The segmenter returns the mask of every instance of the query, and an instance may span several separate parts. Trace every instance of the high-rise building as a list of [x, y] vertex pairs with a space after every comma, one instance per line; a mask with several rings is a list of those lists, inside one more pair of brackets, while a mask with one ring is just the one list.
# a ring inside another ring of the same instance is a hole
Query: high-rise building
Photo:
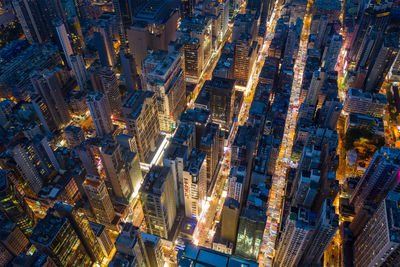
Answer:
[[113, 130], [113, 126], [111, 118], [111, 112], [108, 101], [105, 95], [98, 91], [97, 91], [88, 95], [86, 99], [90, 112], [95, 128], [96, 132], [98, 136], [104, 136], [111, 133]]
[[383, 37], [384, 39], [383, 43], [375, 59], [373, 64], [371, 63], [365, 85], [366, 90], [372, 92], [377, 92], [382, 84], [399, 51], [399, 32], [394, 32], [389, 34], [387, 34]]
[[301, 171], [300, 175], [292, 202], [292, 206], [303, 206], [310, 209], [312, 205], [319, 189], [319, 185], [321, 176], [321, 171], [317, 169], [313, 169], [309, 171], [307, 170]]
[[265, 207], [252, 205], [247, 205], [249, 206], [243, 208], [240, 215], [237, 236], [236, 240], [235, 255], [241, 256], [245, 258], [250, 259], [256, 260], [260, 252], [261, 244], [262, 243], [265, 226], [267, 220]]
[[176, 123], [180, 114], [183, 112], [186, 102], [186, 87], [182, 65], [181, 55], [180, 51], [175, 49], [172, 51], [164, 51], [162, 50], [154, 53], [145, 59], [142, 66], [142, 73], [141, 77], [143, 90], [153, 91], [157, 97], [159, 124], [160, 122], [160, 130], [164, 132], [172, 132], [176, 127]]
[[31, 101], [33, 108], [39, 119], [46, 132], [49, 133], [56, 131], [58, 128], [58, 126], [54, 120], [43, 98], [38, 94], [33, 94], [31, 97]]
[[394, 187], [397, 182], [398, 184], [398, 174], [400, 166], [399, 163], [400, 149], [396, 149], [387, 147], [382, 147], [380, 150], [376, 151], [363, 176], [357, 185], [350, 199], [350, 203], [355, 207], [356, 212], [360, 210], [366, 202], [370, 202], [378, 204], [386, 195], [389, 190]]
[[177, 213], [176, 209], [174, 189], [171, 170], [169, 167], [153, 166], [145, 178], [140, 193], [140, 200], [145, 218], [146, 225], [149, 233], [167, 239], [170, 237], [171, 232]]
[[140, 166], [137, 154], [132, 152], [127, 151], [123, 151], [118, 143], [113, 140], [106, 140], [103, 144], [100, 149], [100, 155], [107, 179], [111, 183], [113, 192], [115, 196], [129, 200], [136, 190], [137, 190], [142, 178], [140, 171]]
[[103, 253], [106, 257], [108, 257], [112, 251], [114, 247], [114, 245], [111, 240], [107, 230], [105, 226], [94, 222], [90, 222], [90, 226]]
[[62, 88], [65, 84], [69, 76], [65, 70], [56, 68], [50, 71], [46, 70], [42, 72], [36, 72], [32, 75], [31, 80], [33, 86], [37, 93], [41, 95], [42, 98], [46, 104], [47, 108], [58, 128], [69, 123], [71, 119], [68, 109], [62, 94]]
[[214, 123], [208, 123], [201, 139], [200, 145], [200, 149], [206, 153], [207, 157], [206, 156], [207, 162], [207, 191], [212, 182], [221, 156], [220, 154], [221, 150], [220, 133], [219, 125]]
[[83, 210], [73, 206], [59, 202], [54, 205], [54, 211], [50, 210], [57, 216], [61, 218], [66, 218], [71, 225], [75, 234], [79, 237], [81, 243], [85, 249], [92, 261], [95, 262], [102, 263], [104, 258], [107, 256], [103, 251], [94, 233], [91, 228], [90, 223]]
[[122, 65], [123, 74], [125, 79], [125, 83], [128, 91], [130, 93], [137, 89], [140, 89], [140, 79], [138, 74], [137, 76], [136, 70], [135, 59], [134, 61], [133, 55], [128, 52], [128, 49], [121, 48], [120, 51], [121, 67]]
[[238, 224], [240, 212], [240, 203], [236, 200], [232, 198], [228, 197], [227, 197], [224, 203], [221, 214], [221, 238], [223, 238], [227, 240], [232, 243], [236, 241]]
[[184, 194], [183, 181], [183, 172], [188, 156], [189, 156], [188, 147], [182, 144], [176, 143], [171, 143], [165, 151], [163, 159], [163, 165], [171, 168], [173, 180], [175, 196], [177, 208], [183, 207], [185, 202]]
[[186, 40], [184, 44], [185, 64], [185, 77], [186, 75], [188, 81], [197, 81], [199, 78], [201, 74], [204, 64], [203, 53], [203, 49], [199, 40], [199, 39], [195, 38], [191, 38], [187, 40]]
[[285, 266], [294, 267], [298, 265], [303, 254], [314, 231], [315, 225], [315, 214], [309, 212], [309, 210], [304, 208], [291, 207], [291, 209], [285, 223], [284, 229], [278, 244], [277, 253], [275, 257], [274, 266], [278, 267]]
[[64, 54], [67, 64], [71, 69], [72, 67], [70, 56], [73, 54], [73, 51], [69, 38], [66, 28], [62, 20], [57, 20], [59, 21], [54, 22], [54, 26], [55, 26], [59, 41], [63, 50]]
[[12, 174], [7, 170], [0, 170], [0, 210], [4, 212], [11, 221], [15, 223], [20, 230], [26, 235], [30, 235], [33, 229], [34, 225], [34, 218], [33, 213], [23, 198], [12, 183], [8, 176]]
[[162, 240], [160, 237], [146, 233], [141, 232], [143, 240], [145, 246], [149, 261], [149, 265], [151, 266], [160, 267], [164, 265], [165, 263], [164, 255], [163, 250], [163, 245]]
[[177, 144], [181, 144], [187, 146], [188, 150], [189, 155], [194, 147], [195, 149], [196, 141], [196, 135], [195, 124], [192, 122], [180, 122], [178, 127], [176, 130], [171, 142]]
[[185, 61], [185, 76], [187, 81], [197, 83], [200, 78], [201, 74], [204, 70], [204, 66], [209, 62], [212, 52], [212, 20], [208, 17], [199, 15], [195, 15], [183, 20], [178, 28], [177, 35], [179, 42], [183, 44], [183, 49]]
[[185, 216], [189, 218], [199, 218], [206, 201], [207, 191], [207, 178], [206, 157], [205, 153], [198, 149], [193, 149], [187, 161], [187, 163], [183, 171], [183, 184], [185, 203]]
[[204, 85], [205, 89], [210, 92], [210, 110], [212, 114], [212, 118], [213, 122], [219, 124], [224, 131], [229, 131], [232, 124], [233, 111], [234, 107], [235, 95], [235, 81], [230, 79], [220, 78], [217, 77], [212, 79], [211, 81], [206, 81]]
[[111, 68], [107, 67], [103, 67], [99, 74], [101, 80], [103, 92], [106, 96], [108, 100], [111, 112], [112, 115], [117, 118], [120, 118], [122, 113], [122, 108], [121, 110], [122, 104], [121, 97], [118, 85], [118, 81], [115, 73]]
[[375, 266], [398, 266], [400, 263], [400, 234], [399, 221], [400, 211], [399, 206], [400, 194], [392, 191], [388, 195], [381, 203], [371, 219], [368, 222], [357, 238], [354, 243], [354, 266], [357, 267], [366, 266], [370, 267]]
[[239, 84], [246, 87], [251, 76], [258, 52], [259, 46], [257, 42], [253, 41], [251, 36], [245, 34], [244, 36], [241, 36], [240, 40], [237, 40], [234, 44], [234, 66], [233, 77], [237, 82]]
[[227, 196], [234, 199], [240, 203], [242, 203], [243, 193], [244, 195], [244, 188], [246, 183], [247, 170], [245, 166], [234, 166], [231, 170], [230, 175], [229, 173], [227, 185], [228, 189]]
[[26, 140], [22, 140], [10, 148], [11, 154], [17, 164], [17, 167], [21, 173], [24, 180], [33, 192], [38, 193], [41, 189], [44, 183], [47, 182], [48, 175], [49, 173], [46, 167], [37, 154], [32, 144]]
[[[135, 226], [130, 223], [126, 223], [123, 228], [121, 232], [118, 236], [115, 242], [115, 245], [117, 252], [123, 255], [132, 256], [136, 258], [137, 266], [143, 267], [148, 266], [149, 260], [143, 239], [142, 234], [139, 228]], [[120, 264], [115, 266], [122, 266]]]
[[385, 95], [381, 94], [373, 94], [368, 92], [364, 92], [360, 89], [350, 88], [347, 92], [346, 98], [343, 104], [343, 110], [347, 113], [355, 113], [369, 116], [378, 117], [382, 117], [386, 108], [387, 104], [387, 100]]
[[331, 241], [337, 230], [339, 226], [339, 216], [335, 212], [335, 208], [332, 204], [332, 201], [330, 199], [326, 199], [323, 204], [319, 213], [316, 224], [316, 228], [314, 234], [309, 242], [308, 247], [304, 253], [302, 261], [301, 259], [302, 264], [306, 264], [319, 263], [327, 247]]
[[35, 228], [30, 238], [30, 240], [40, 252], [47, 254], [58, 266], [91, 266], [93, 262], [83, 245], [81, 240], [78, 235], [74, 230], [73, 226], [66, 217], [62, 218], [57, 216], [52, 212], [49, 211], [45, 218], [40, 221]]
[[179, 122], [190, 122], [195, 124], [196, 132], [195, 137], [196, 135], [196, 140], [195, 147], [199, 148], [201, 140], [207, 124], [211, 121], [211, 117], [210, 112], [209, 110], [198, 108], [194, 108], [196, 109], [188, 109], [183, 113], [181, 114], [179, 118]]
[[82, 91], [86, 89], [86, 85], [89, 79], [88, 76], [85, 63], [82, 55], [80, 54], [72, 54], [70, 57], [71, 63], [71, 67], [73, 71], [79, 87]]
[[12, 222], [5, 218], [0, 218], [0, 224], [1, 228], [0, 233], [0, 244], [4, 245], [8, 250], [10, 252], [14, 255], [19, 255], [19, 254], [24, 252], [30, 243], [29, 241], [22, 231], [17, 227], [16, 223]]
[[184, 266], [182, 267], [203, 265], [208, 266], [243, 266], [254, 267], [258, 266], [258, 263], [253, 261], [248, 260], [232, 255], [225, 254], [208, 248], [202, 247], [198, 247], [190, 244], [186, 246], [184, 251], [178, 255], [178, 266]]
[[134, 1], [130, 0], [112, 0], [113, 4], [115, 13], [117, 17], [117, 21], [119, 30], [120, 40], [123, 47], [127, 47], [127, 32], [128, 28], [132, 25], [132, 18], [140, 5], [148, 1], [144, 0], [138, 0]]
[[152, 92], [148, 91], [141, 91], [137, 90], [128, 96], [125, 100], [122, 109], [127, 127], [128, 134], [135, 135], [140, 162], [146, 162], [149, 158], [150, 153], [155, 147], [157, 138], [158, 138], [160, 131], [158, 115], [156, 95]]
[[135, 59], [137, 73], [140, 74], [143, 61], [149, 54], [148, 51], [167, 50], [168, 48], [168, 44], [176, 39], [176, 29], [180, 11], [175, 8], [176, 3], [170, 0], [166, 1], [156, 0], [150, 0], [139, 7], [132, 17], [133, 24], [128, 28], [127, 33], [129, 43], [129, 47]]
[[103, 43], [105, 50], [105, 57], [104, 59], [100, 58], [100, 61], [105, 60], [106, 65], [104, 66], [110, 66], [114, 67], [116, 63], [116, 56], [113, 41], [112, 33], [110, 27], [107, 27], [106, 22], [105, 24], [103, 20], [101, 23], [100, 21], [99, 31], [102, 37]]
[[334, 71], [337, 61], [341, 49], [342, 43], [342, 36], [338, 34], [334, 34], [331, 38], [329, 46], [326, 47], [325, 50], [323, 57], [323, 61], [322, 66], [327, 72], [330, 71]]
[[50, 40], [51, 34], [52, 36], [51, 21], [45, 18], [51, 14], [45, 14], [42, 4], [47, 1], [33, 0], [13, 0], [13, 6], [19, 21], [21, 25], [25, 35], [30, 43], [44, 43]]
[[107, 188], [103, 179], [97, 176], [87, 175], [87, 176], [83, 184], [83, 187], [85, 191], [94, 214], [95, 214], [97, 220], [104, 223], [111, 224], [115, 216], [114, 208], [109, 195]]

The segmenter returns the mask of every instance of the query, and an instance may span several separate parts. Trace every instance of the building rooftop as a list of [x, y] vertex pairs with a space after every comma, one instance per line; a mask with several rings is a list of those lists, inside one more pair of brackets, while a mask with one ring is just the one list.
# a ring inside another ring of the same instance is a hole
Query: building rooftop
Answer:
[[368, 101], [378, 102], [382, 104], [387, 104], [387, 100], [385, 95], [381, 94], [373, 94], [369, 92], [363, 92], [363, 90], [362, 89], [350, 88], [348, 91], [348, 97], [356, 97], [361, 99], [370, 100]]
[[200, 108], [195, 108], [193, 109], [188, 109], [183, 113], [180, 116], [179, 120], [182, 122], [193, 122], [198, 123], [205, 124], [209, 121], [211, 116], [209, 110]]
[[188, 150], [187, 146], [181, 144], [175, 143], [170, 143], [170, 144], [166, 150], [165, 151], [164, 155], [164, 159], [174, 160], [177, 158], [181, 158], [185, 160], [186, 160], [187, 156]]
[[176, 143], [183, 144], [189, 139], [191, 135], [193, 135], [195, 130], [195, 126], [194, 123], [190, 122], [183, 122], [181, 123], [180, 123], [172, 139], [172, 143]]
[[187, 163], [184, 169], [184, 171], [188, 172], [193, 176], [198, 176], [199, 174], [199, 172], [204, 161], [205, 161], [206, 155], [202, 150], [194, 148], [191, 153], [187, 161]]
[[146, 247], [152, 247], [153, 250], [155, 250], [157, 245], [160, 240], [160, 237], [153, 235], [147, 233], [141, 232], [142, 238], [144, 243]]
[[178, 257], [178, 266], [184, 267], [197, 266], [233, 267], [242, 266], [250, 267], [254, 267], [258, 266], [258, 263], [240, 258], [236, 256], [226, 254], [210, 249], [202, 247], [198, 247], [188, 244], [185, 249]]
[[205, 146], [211, 146], [214, 142], [215, 138], [218, 138], [217, 134], [219, 127], [219, 125], [214, 123], [208, 123], [202, 137], [201, 138], [200, 145]]
[[136, 260], [134, 256], [127, 255], [119, 252], [117, 251], [111, 261], [109, 262], [108, 267], [132, 267]]
[[161, 166], [153, 166], [147, 174], [143, 182], [141, 192], [150, 194], [161, 195], [162, 191], [163, 191], [164, 183], [166, 179], [170, 174], [171, 170], [169, 167]]
[[40, 220], [34, 229], [30, 239], [33, 244], [38, 245], [38, 244], [45, 247], [49, 246], [53, 241], [60, 231], [65, 223], [67, 223], [67, 219], [58, 217], [53, 214], [48, 212], [44, 219]]
[[144, 103], [147, 98], [151, 98], [154, 96], [154, 92], [148, 91], [146, 91], [136, 90], [128, 96], [125, 100], [123, 105], [123, 109], [129, 109], [130, 112], [129, 117], [133, 119], [137, 119], [141, 113], [143, 106]]
[[94, 222], [90, 221], [90, 226], [93, 232], [97, 237], [101, 236], [101, 235], [105, 230], [105, 226], [101, 224]]
[[168, 1], [162, 0], [151, 0], [141, 5], [135, 13], [134, 17], [132, 19], [136, 27], [136, 23], [145, 23], [152, 24], [150, 23], [164, 24], [175, 10], [176, 2], [169, 0]]
[[205, 82], [203, 87], [210, 88], [210, 90], [214, 90], [216, 89], [221, 90], [225, 90], [231, 92], [233, 92], [235, 89], [235, 80], [224, 78], [217, 77], [213, 77], [212, 80], [208, 80]]
[[149, 80], [154, 80], [154, 82], [163, 83], [167, 78], [168, 71], [173, 69], [171, 67], [180, 59], [180, 55], [179, 51], [171, 51], [173, 52], [162, 50], [154, 52], [144, 60], [143, 68], [147, 68], [144, 66], [151, 66], [151, 71], [147, 75]]

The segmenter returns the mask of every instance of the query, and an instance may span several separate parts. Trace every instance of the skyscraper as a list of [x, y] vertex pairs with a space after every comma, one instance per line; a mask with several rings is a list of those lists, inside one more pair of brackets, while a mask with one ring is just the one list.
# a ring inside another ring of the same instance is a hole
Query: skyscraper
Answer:
[[335, 212], [335, 208], [332, 204], [332, 201], [330, 199], [326, 199], [323, 204], [319, 213], [316, 224], [316, 228], [314, 234], [310, 240], [307, 248], [303, 255], [302, 264], [306, 264], [319, 263], [327, 247], [331, 241], [337, 230], [339, 226], [339, 216]]
[[54, 212], [54, 214], [61, 218], [66, 218], [71, 225], [75, 233], [79, 238], [82, 244], [92, 261], [95, 262], [102, 263], [105, 256], [107, 256], [103, 251], [90, 225], [90, 223], [83, 210], [64, 203], [58, 202], [54, 207], [54, 211], [52, 210], [49, 212]]
[[380, 150], [376, 151], [365, 172], [354, 191], [350, 199], [350, 203], [355, 207], [356, 212], [360, 210], [366, 202], [372, 202], [378, 204], [386, 195], [389, 190], [394, 187], [394, 183], [398, 183], [398, 174], [400, 166], [399, 160], [400, 156], [400, 149], [396, 149], [387, 147], [382, 147]]
[[86, 99], [90, 112], [96, 130], [97, 136], [105, 136], [113, 131], [113, 125], [111, 119], [111, 112], [108, 101], [105, 95], [98, 91], [90, 94]]
[[57, 216], [52, 212], [48, 212], [45, 218], [40, 221], [35, 228], [30, 238], [30, 240], [40, 252], [44, 253], [50, 256], [55, 263], [60, 266], [91, 266], [93, 262], [83, 245], [81, 240], [74, 230], [73, 225], [69, 222], [67, 218], [61, 218]]
[[103, 89], [103, 92], [106, 96], [108, 100], [111, 112], [112, 115], [116, 118], [121, 118], [122, 110], [122, 104], [121, 97], [118, 85], [118, 81], [115, 73], [111, 68], [107, 67], [103, 67], [99, 74], [100, 76], [101, 81]]
[[71, 118], [69, 114], [68, 108], [64, 100], [62, 93], [62, 88], [65, 84], [69, 76], [64, 69], [59, 69], [57, 68], [52, 70], [45, 70], [42, 72], [36, 72], [32, 75], [31, 80], [33, 86], [38, 94], [40, 94], [42, 98], [46, 104], [47, 108], [58, 128], [62, 127], [70, 122]]
[[223, 206], [221, 216], [221, 237], [227, 240], [232, 243], [235, 242], [237, 235], [237, 231], [239, 219], [240, 212], [239, 207], [240, 209], [240, 203], [234, 199], [229, 197], [227, 197]]
[[140, 74], [143, 61], [148, 55], [149, 50], [157, 51], [158, 50], [168, 50], [168, 44], [176, 39], [176, 29], [179, 17], [179, 11], [175, 7], [176, 3], [172, 1], [149, 0], [151, 1], [142, 4], [132, 16], [132, 24], [127, 31], [127, 33], [129, 44], [129, 48], [135, 59], [137, 73]]
[[139, 157], [141, 162], [144, 162], [149, 159], [150, 152], [155, 148], [155, 143], [159, 135], [160, 131], [158, 116], [156, 95], [152, 92], [148, 91], [142, 91], [136, 90], [125, 99], [123, 107], [122, 107], [125, 120], [127, 127], [128, 133], [135, 136], [136, 140]]
[[31, 100], [33, 108], [38, 117], [46, 132], [49, 133], [58, 130], [58, 126], [54, 120], [47, 105], [42, 97], [38, 94], [34, 94], [31, 96]]
[[210, 110], [212, 114], [212, 118], [213, 122], [219, 124], [222, 129], [226, 131], [229, 131], [232, 124], [233, 111], [235, 98], [235, 81], [230, 79], [220, 78], [217, 77], [212, 79], [211, 81], [206, 81], [204, 85], [205, 89], [210, 92]]
[[183, 171], [183, 184], [185, 203], [185, 216], [189, 218], [199, 218], [206, 201], [207, 189], [207, 178], [206, 157], [205, 153], [198, 149], [193, 149], [187, 161], [187, 164]]
[[185, 167], [188, 156], [189, 156], [188, 147], [182, 144], [176, 143], [171, 143], [164, 153], [163, 165], [171, 168], [173, 180], [175, 196], [177, 208], [183, 207], [185, 202], [183, 184], [183, 171]]
[[252, 205], [248, 205], [243, 208], [240, 215], [236, 241], [235, 255], [241, 256], [245, 258], [256, 260], [260, 252], [261, 245], [263, 238], [264, 230], [267, 218], [266, 219], [266, 214], [265, 207]]
[[220, 157], [220, 146], [221, 146], [219, 137], [220, 135], [220, 129], [218, 124], [212, 123], [208, 123], [201, 139], [200, 144], [200, 149], [206, 153], [207, 157], [206, 156], [207, 162], [207, 190], [208, 190], [213, 181]]
[[67, 64], [71, 69], [72, 67], [71, 60], [70, 56], [73, 54], [73, 50], [68, 35], [66, 28], [64, 24], [61, 20], [57, 20], [59, 21], [54, 22], [59, 41], [63, 50], [65, 58], [66, 58]]
[[7, 170], [0, 170], [0, 208], [7, 216], [11, 221], [13, 221], [24, 234], [29, 235], [31, 234], [34, 226], [34, 218], [33, 213], [23, 198], [17, 190], [10, 180], [8, 176], [12, 174]]
[[48, 173], [45, 166], [36, 153], [32, 144], [26, 140], [23, 140], [10, 148], [11, 154], [17, 164], [17, 167], [20, 171], [25, 181], [29, 187], [33, 192], [38, 193], [44, 184], [47, 180]]
[[[142, 267], [149, 266], [149, 258], [143, 240], [142, 233], [139, 228], [135, 226], [130, 223], [126, 223], [123, 228], [121, 232], [118, 236], [115, 242], [115, 246], [117, 251], [116, 257], [118, 254], [130, 256], [134, 256], [138, 266]], [[115, 266], [121, 266], [117, 262]], [[113, 261], [115, 259], [115, 255], [114, 257]]]
[[121, 66], [122, 66], [124, 78], [125, 78], [125, 83], [129, 92], [133, 92], [135, 89], [139, 89], [140, 83], [140, 79], [136, 72], [136, 66], [135, 61], [133, 57], [133, 55], [128, 52], [128, 49], [121, 48], [120, 51]]
[[86, 85], [89, 79], [85, 64], [85, 62], [82, 55], [80, 54], [72, 54], [70, 57], [71, 63], [71, 67], [73, 71], [79, 87], [82, 91], [86, 89]]
[[399, 51], [399, 34], [400, 33], [396, 32], [385, 34], [384, 38], [383, 43], [378, 53], [374, 59], [373, 64], [371, 63], [365, 85], [366, 90], [372, 92], [377, 92], [382, 84]]
[[20, 22], [25, 35], [30, 43], [44, 43], [50, 40], [51, 33], [51, 24], [48, 24], [49, 21], [45, 20], [45, 16], [42, 8], [40, 0], [13, 0], [13, 6], [19, 21]]
[[107, 190], [107, 188], [103, 179], [97, 176], [87, 175], [87, 176], [83, 184], [83, 187], [89, 200], [92, 209], [98, 221], [106, 223], [110, 225], [115, 216], [114, 208]]
[[328, 47], [326, 47], [325, 52], [323, 57], [323, 61], [322, 65], [326, 72], [327, 71], [334, 71], [342, 44], [342, 36], [338, 34], [334, 34], [331, 38], [330, 43]]
[[370, 267], [375, 266], [398, 266], [400, 263], [400, 234], [399, 221], [400, 211], [399, 206], [400, 194], [392, 191], [388, 195], [381, 203], [371, 219], [368, 222], [357, 238], [354, 243], [354, 267], [362, 267], [366, 266]]
[[293, 267], [298, 266], [300, 260], [303, 254], [314, 231], [315, 225], [315, 214], [310, 213], [308, 209], [302, 208], [292, 207], [288, 216], [286, 220], [284, 229], [278, 244], [277, 253], [275, 259], [274, 266], [278, 267], [281, 266], [286, 266]]
[[142, 179], [142, 176], [140, 172], [140, 167], [137, 154], [129, 151], [123, 151], [118, 143], [113, 140], [106, 140], [102, 145], [100, 149], [100, 155], [102, 162], [108, 181], [111, 182], [113, 193], [115, 196], [129, 200], [132, 195], [136, 190]]
[[143, 209], [146, 225], [149, 233], [159, 236], [166, 239], [170, 236], [171, 232], [176, 216], [176, 209], [174, 189], [171, 170], [169, 167], [153, 166], [145, 178], [140, 193], [140, 199]]
[[128, 28], [132, 25], [132, 18], [140, 5], [148, 1], [146, 0], [113, 0], [114, 11], [115, 11], [117, 18], [117, 22], [119, 27], [119, 31], [120, 39], [122, 46], [125, 47], [127, 46], [127, 35], [126, 37], [127, 32], [126, 32]]
[[143, 90], [148, 90], [154, 92], [157, 97], [159, 124], [160, 122], [160, 130], [164, 132], [172, 132], [176, 126], [177, 121], [179, 116], [185, 108], [186, 100], [186, 87], [182, 65], [181, 55], [180, 51], [175, 49], [172, 51], [163, 51], [155, 52], [144, 60], [142, 67], [142, 73], [141, 77]]
[[234, 44], [234, 65], [233, 78], [236, 79], [237, 83], [245, 87], [249, 81], [251, 73], [253, 69], [253, 66], [256, 61], [258, 47], [258, 43], [253, 40], [252, 36], [246, 34], [243, 36], [241, 36], [240, 40], [237, 40]]

